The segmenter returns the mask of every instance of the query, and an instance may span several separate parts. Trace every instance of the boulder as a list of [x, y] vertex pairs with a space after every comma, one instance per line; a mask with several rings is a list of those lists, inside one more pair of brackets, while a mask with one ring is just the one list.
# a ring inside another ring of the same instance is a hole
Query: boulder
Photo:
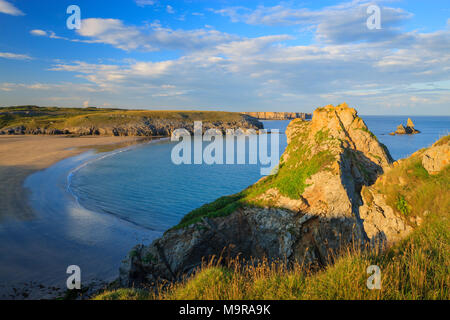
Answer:
[[450, 146], [448, 141], [446, 144], [438, 145], [434, 145], [430, 148], [425, 151], [422, 157], [422, 164], [429, 174], [437, 174], [443, 169], [450, 164]]

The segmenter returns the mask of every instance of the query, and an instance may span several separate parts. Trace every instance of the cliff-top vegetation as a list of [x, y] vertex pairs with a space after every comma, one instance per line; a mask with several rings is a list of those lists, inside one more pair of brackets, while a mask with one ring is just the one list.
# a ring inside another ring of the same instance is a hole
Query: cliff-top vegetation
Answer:
[[212, 111], [158, 111], [136, 110], [112, 109], [89, 107], [91, 108], [69, 108], [26, 106], [0, 108], [0, 130], [9, 128], [20, 127], [25, 127], [24, 131], [31, 131], [36, 129], [47, 130], [51, 129], [56, 130], [63, 131], [67, 128], [80, 127], [105, 127], [129, 125], [147, 120], [168, 120], [188, 122], [200, 121], [209, 122], [234, 122], [243, 120], [244, 116], [239, 113]]

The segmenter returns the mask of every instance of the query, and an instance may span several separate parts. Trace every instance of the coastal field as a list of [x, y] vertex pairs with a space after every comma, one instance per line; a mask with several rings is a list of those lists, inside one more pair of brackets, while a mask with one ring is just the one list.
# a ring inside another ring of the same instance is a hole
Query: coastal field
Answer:
[[0, 110], [0, 134], [65, 134], [88, 135], [110, 135], [121, 136], [125, 135], [146, 136], [170, 135], [172, 129], [191, 127], [194, 121], [201, 121], [212, 124], [240, 123], [242, 127], [258, 124], [257, 120], [236, 112], [202, 111], [158, 111], [92, 108], [69, 108], [26, 106], [19, 106], [15, 107], [5, 107]]

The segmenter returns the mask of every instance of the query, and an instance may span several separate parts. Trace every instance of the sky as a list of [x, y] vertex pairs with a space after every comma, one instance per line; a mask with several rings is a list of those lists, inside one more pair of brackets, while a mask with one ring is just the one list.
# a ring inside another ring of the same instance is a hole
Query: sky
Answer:
[[[279, 111], [311, 112], [317, 107], [345, 102], [365, 115], [450, 115], [450, 4], [448, 0], [384, 0], [376, 1], [356, 0], [340, 1], [316, 0], [304, 1], [192, 0], [176, 1], [154, 0], [38, 0], [0, 0], [0, 106], [29, 105], [72, 107], [109, 107], [164, 110]], [[73, 11], [67, 12], [69, 5], [77, 5], [80, 9], [81, 29], [69, 28]], [[379, 28], [369, 28], [367, 20], [373, 24], [373, 12], [367, 9], [374, 5], [380, 9]]]

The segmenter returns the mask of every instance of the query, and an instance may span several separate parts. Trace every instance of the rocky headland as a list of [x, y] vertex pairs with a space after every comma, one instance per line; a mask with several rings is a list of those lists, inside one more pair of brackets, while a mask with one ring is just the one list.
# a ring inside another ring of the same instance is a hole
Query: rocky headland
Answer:
[[413, 122], [410, 118], [408, 118], [406, 127], [402, 124], [400, 124], [397, 128], [395, 132], [390, 133], [390, 135], [408, 135], [421, 133], [419, 130], [415, 129], [415, 126]]
[[259, 120], [285, 120], [302, 119], [304, 120], [311, 119], [312, 115], [310, 113], [290, 112], [243, 112], [243, 114], [250, 116]]
[[192, 134], [194, 130], [194, 121], [203, 121], [203, 131], [211, 129], [219, 130], [225, 134], [227, 129], [251, 129], [258, 130], [263, 128], [262, 123], [252, 117], [238, 113], [224, 112], [178, 111], [147, 111], [112, 109], [99, 109], [95, 108], [79, 109], [51, 108], [44, 108], [32, 106], [13, 107], [0, 110], [0, 135], [61, 135], [96, 136], [169, 136], [177, 129], [184, 128]]
[[293, 120], [287, 130], [288, 146], [281, 159], [279, 170], [276, 174], [265, 178], [238, 194], [221, 198], [190, 213], [176, 226], [148, 246], [138, 245], [132, 250], [120, 268], [120, 285], [127, 286], [154, 283], [159, 280], [175, 281], [192, 272], [201, 264], [203, 259], [221, 255], [226, 247], [227, 257], [239, 256], [246, 259], [282, 259], [288, 263], [295, 262], [321, 266], [330, 262], [330, 257], [346, 246], [386, 248], [407, 236], [422, 220], [408, 215], [409, 200], [395, 190], [386, 193], [387, 188], [400, 186], [411, 177], [410, 169], [403, 168], [406, 164], [425, 167], [431, 173], [438, 172], [448, 165], [449, 157], [449, 142], [448, 137], [428, 149], [418, 152], [403, 164], [393, 161], [387, 149], [369, 130], [355, 110], [344, 104], [336, 107], [328, 106], [315, 110], [312, 121]]

